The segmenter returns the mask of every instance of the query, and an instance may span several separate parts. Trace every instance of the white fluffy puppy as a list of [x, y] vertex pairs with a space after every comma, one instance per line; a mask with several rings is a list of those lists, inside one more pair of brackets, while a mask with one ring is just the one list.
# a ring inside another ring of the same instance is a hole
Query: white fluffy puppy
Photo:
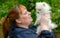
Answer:
[[[42, 19], [41, 17], [44, 17], [43, 20], [49, 21], [46, 23], [43, 21], [44, 23], [41, 24], [47, 25], [48, 28], [48, 30], [51, 30], [57, 27], [57, 25], [55, 23], [52, 23], [52, 21], [51, 21], [50, 13], [52, 12], [50, 10], [51, 10], [51, 7], [46, 2], [38, 2], [36, 3], [36, 16], [37, 16], [36, 22], [35, 22], [35, 25], [39, 24], [38, 28], [37, 28], [37, 33], [41, 31], [41, 27], [42, 25], [40, 25], [41, 22], [40, 22], [40, 19]], [[44, 16], [45, 16], [45, 17]], [[45, 24], [44, 23], [45, 23]]]

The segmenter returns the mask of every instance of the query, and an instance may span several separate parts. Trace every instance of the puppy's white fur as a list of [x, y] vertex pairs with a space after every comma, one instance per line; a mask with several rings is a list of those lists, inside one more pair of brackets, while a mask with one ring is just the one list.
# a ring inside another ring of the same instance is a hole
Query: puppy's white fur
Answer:
[[[51, 7], [45, 2], [37, 2], [36, 5], [36, 14], [37, 18], [35, 24], [35, 25], [40, 24], [39, 22], [43, 14], [45, 14], [49, 17], [43, 18], [49, 20], [48, 21], [47, 26], [48, 26], [48, 30], [51, 30], [57, 27], [58, 26], [54, 23], [52, 23], [50, 15], [51, 11], [50, 12]], [[43, 25], [39, 25], [37, 29], [37, 33], [41, 31], [41, 26]], [[47, 18], [48, 18], [49, 19], [47, 19]]]

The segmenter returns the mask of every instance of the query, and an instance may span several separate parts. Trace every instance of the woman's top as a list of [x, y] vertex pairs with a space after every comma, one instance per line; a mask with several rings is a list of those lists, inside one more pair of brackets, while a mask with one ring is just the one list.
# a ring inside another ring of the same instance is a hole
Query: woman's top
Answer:
[[15, 26], [11, 26], [9, 36], [10, 34], [10, 38], [55, 38], [54, 33], [52, 32], [47, 31], [49, 30], [44, 30], [40, 32], [42, 33], [38, 36], [36, 33], [36, 26], [35, 26], [32, 24], [30, 24], [28, 29], [26, 28]]

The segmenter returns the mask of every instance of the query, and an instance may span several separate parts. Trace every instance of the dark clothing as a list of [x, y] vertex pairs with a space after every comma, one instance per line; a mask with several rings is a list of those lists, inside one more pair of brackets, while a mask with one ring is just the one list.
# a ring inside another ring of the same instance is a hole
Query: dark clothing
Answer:
[[53, 32], [50, 32], [46, 30], [43, 30], [39, 36], [41, 38], [55, 38], [55, 36]]
[[36, 34], [36, 27], [35, 26], [31, 24], [31, 26], [30, 24], [28, 29], [26, 28], [19, 27], [15, 26], [12, 26], [10, 30], [10, 38], [55, 38], [53, 33], [46, 30], [43, 30], [39, 36]]

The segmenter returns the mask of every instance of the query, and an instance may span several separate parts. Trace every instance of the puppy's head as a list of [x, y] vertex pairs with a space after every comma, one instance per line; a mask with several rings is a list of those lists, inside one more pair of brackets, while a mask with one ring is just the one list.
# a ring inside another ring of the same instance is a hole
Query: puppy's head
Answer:
[[39, 12], [42, 13], [42, 11], [49, 10], [52, 8], [45, 2], [37, 2], [36, 5], [36, 10], [39, 14]]

